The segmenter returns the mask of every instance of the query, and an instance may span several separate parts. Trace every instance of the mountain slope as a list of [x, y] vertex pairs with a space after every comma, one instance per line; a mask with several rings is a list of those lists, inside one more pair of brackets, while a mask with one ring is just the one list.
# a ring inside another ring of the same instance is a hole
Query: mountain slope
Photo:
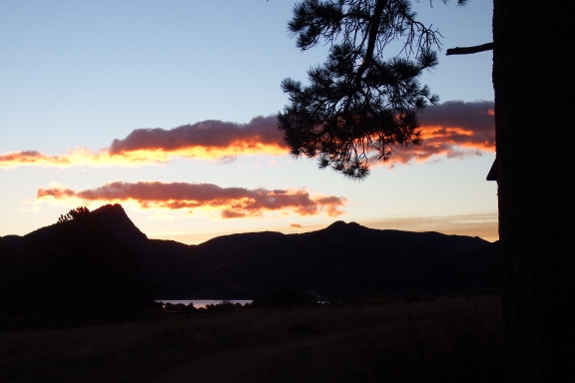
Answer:
[[411, 292], [440, 294], [461, 291], [472, 288], [495, 288], [497, 277], [497, 260], [491, 243], [478, 238], [445, 235], [437, 233], [417, 233], [369, 229], [354, 223], [337, 222], [327, 228], [316, 232], [290, 235], [269, 232], [242, 234], [220, 237], [199, 245], [189, 252], [189, 257], [195, 261], [195, 278], [210, 292], [246, 293], [258, 295], [277, 288], [290, 287], [305, 290], [320, 290], [324, 295], [364, 294], [368, 292], [402, 293]]
[[[267, 232], [227, 235], [215, 238], [199, 245], [187, 245], [172, 241], [150, 240], [130, 220], [120, 205], [107, 205], [89, 213], [112, 232], [115, 240], [137, 253], [144, 274], [149, 281], [159, 286], [158, 294], [161, 299], [198, 297], [241, 298], [254, 298], [279, 288], [294, 288], [307, 291], [315, 290], [324, 295], [339, 296], [346, 294], [384, 293], [393, 294], [413, 293], [430, 294], [448, 294], [475, 288], [495, 289], [498, 278], [498, 264], [494, 245], [477, 237], [446, 235], [433, 232], [419, 233], [391, 230], [375, 230], [353, 223], [336, 222], [325, 229], [309, 233], [285, 235], [277, 232]], [[36, 239], [49, 247], [55, 226], [48, 226], [22, 237], [11, 236], [7, 238], [13, 249], [19, 252]]]

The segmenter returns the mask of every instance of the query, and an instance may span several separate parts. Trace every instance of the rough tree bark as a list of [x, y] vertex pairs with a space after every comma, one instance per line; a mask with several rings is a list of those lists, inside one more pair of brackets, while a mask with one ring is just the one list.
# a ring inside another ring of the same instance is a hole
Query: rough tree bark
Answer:
[[494, 0], [493, 34], [494, 40], [493, 79], [495, 94], [495, 107], [498, 178], [499, 229], [501, 252], [504, 332], [507, 382], [575, 382], [575, 251], [574, 214], [575, 182], [571, 179], [575, 175], [574, 156], [574, 96], [573, 71], [575, 70], [573, 36], [574, 1], [558, 0], [543, 2], [528, 2], [521, 0]]

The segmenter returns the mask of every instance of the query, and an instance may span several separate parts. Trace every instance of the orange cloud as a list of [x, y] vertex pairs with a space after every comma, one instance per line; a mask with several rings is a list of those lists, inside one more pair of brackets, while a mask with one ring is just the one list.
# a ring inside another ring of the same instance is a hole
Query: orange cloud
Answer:
[[[277, 126], [276, 116], [260, 117], [253, 118], [248, 124], [240, 124], [211, 120], [189, 125], [185, 125], [169, 130], [159, 128], [139, 129], [135, 130], [123, 139], [115, 139], [109, 147], [96, 152], [83, 148], [74, 149], [63, 155], [49, 156], [36, 151], [11, 152], [0, 156], [0, 167], [13, 167], [26, 165], [67, 167], [72, 166], [139, 166], [152, 163], [165, 163], [177, 157], [216, 160], [228, 163], [240, 155], [286, 155], [289, 151]], [[480, 155], [483, 151], [495, 151], [495, 144], [493, 102], [472, 102], [452, 101], [424, 109], [419, 116], [422, 145], [398, 148], [386, 163], [392, 166], [396, 163], [425, 162], [433, 156], [461, 157], [471, 155]], [[372, 161], [372, 165], [378, 162]]]
[[21, 165], [26, 165], [51, 164], [57, 166], [67, 166], [71, 165], [69, 158], [65, 156], [48, 156], [36, 151], [22, 151], [20, 152], [14, 152], [0, 155], [0, 166], [10, 167]]
[[36, 151], [24, 151], [7, 153], [0, 156], [0, 167], [13, 167], [26, 165], [66, 167], [71, 166], [139, 166], [152, 163], [165, 163], [177, 157], [217, 160], [228, 162], [240, 155], [255, 155], [259, 154], [276, 155], [285, 155], [288, 151], [281, 132], [277, 128], [276, 116], [253, 118], [248, 124], [241, 124], [211, 120], [189, 125], [185, 125], [169, 130], [159, 128], [135, 130], [123, 139], [114, 139], [110, 147], [95, 152], [85, 148], [73, 149], [62, 155], [49, 156]]
[[423, 110], [418, 116], [421, 127], [420, 134], [422, 141], [420, 145], [397, 149], [385, 164], [393, 166], [396, 162], [405, 164], [411, 161], [424, 162], [434, 156], [445, 156], [449, 158], [454, 158], [472, 155], [480, 155], [485, 151], [495, 152], [495, 140], [494, 103], [487, 101], [473, 102], [451, 101], [435, 106], [431, 106]]
[[[28, 165], [36, 166], [55, 167], [88, 166], [112, 166], [116, 165], [131, 166], [136, 166], [149, 163], [150, 159], [143, 153], [130, 153], [126, 155], [113, 157], [106, 148], [96, 152], [84, 148], [78, 148], [69, 150], [67, 154], [50, 156], [36, 151], [29, 151], [13, 152], [0, 155], [0, 167], [9, 168]], [[169, 161], [168, 156], [155, 156], [152, 160], [159, 163]]]
[[193, 212], [197, 210], [219, 211], [221, 217], [225, 219], [262, 216], [266, 212], [294, 213], [301, 216], [319, 215], [323, 212], [330, 217], [336, 217], [344, 213], [341, 209], [346, 204], [346, 199], [342, 197], [315, 195], [310, 195], [307, 191], [299, 190], [269, 190], [261, 188], [251, 190], [243, 188], [225, 188], [212, 184], [145, 182], [129, 183], [119, 181], [109, 183], [94, 189], [75, 191], [71, 189], [57, 186], [46, 188], [40, 188], [37, 193], [37, 200], [58, 200], [75, 199], [85, 202], [121, 203], [130, 201], [136, 203], [143, 209], [155, 208], [173, 210], [179, 210], [183, 209]]
[[109, 150], [111, 155], [122, 155], [126, 153], [145, 151], [172, 153], [178, 153], [183, 156], [202, 157], [217, 157], [250, 154], [285, 154], [287, 147], [284, 143], [282, 134], [277, 128], [277, 120], [275, 116], [257, 117], [245, 125], [211, 120], [191, 125], [185, 125], [171, 130], [157, 129], [138, 129], [129, 134], [125, 139], [113, 141]]

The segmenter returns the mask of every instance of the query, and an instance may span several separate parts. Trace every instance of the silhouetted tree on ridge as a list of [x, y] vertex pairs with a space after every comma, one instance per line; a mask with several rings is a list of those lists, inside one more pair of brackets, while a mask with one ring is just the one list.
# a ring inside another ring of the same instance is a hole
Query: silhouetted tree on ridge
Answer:
[[[570, 381], [575, 374], [575, 263], [572, 228], [574, 184], [570, 179], [575, 167], [571, 147], [575, 139], [571, 121], [574, 56], [571, 52], [572, 16], [575, 11], [575, 1], [558, 1], [536, 4], [517, 0], [494, 0], [493, 42], [477, 47], [454, 49], [451, 54], [466, 54], [493, 49], [493, 83], [495, 95], [496, 149], [496, 171], [498, 186], [500, 249], [502, 273], [503, 314], [505, 334], [506, 380], [510, 382], [552, 382]], [[427, 104], [437, 100], [415, 80], [422, 70], [436, 65], [432, 46], [438, 46], [438, 32], [417, 23], [415, 15], [409, 11], [410, 0], [304, 0], [294, 6], [294, 16], [287, 27], [298, 36], [297, 45], [304, 51], [322, 40], [332, 45], [327, 62], [323, 66], [309, 70], [310, 86], [305, 87], [291, 79], [284, 80], [282, 87], [289, 95], [290, 103], [279, 116], [279, 127], [284, 133], [292, 154], [320, 158], [320, 167], [330, 166], [351, 178], [358, 179], [368, 175], [368, 155], [374, 151], [377, 159], [384, 160], [392, 154], [393, 146], [418, 142], [416, 113]], [[390, 42], [399, 38], [405, 39], [404, 51], [414, 54], [415, 60], [395, 59], [385, 62], [382, 58], [383, 49]]]
[[88, 216], [90, 212], [88, 208], [84, 206], [85, 207], [77, 207], [76, 209], [72, 209], [65, 215], [61, 215], [59, 218], [57, 223], [59, 224], [70, 221], [74, 219], [82, 219]]

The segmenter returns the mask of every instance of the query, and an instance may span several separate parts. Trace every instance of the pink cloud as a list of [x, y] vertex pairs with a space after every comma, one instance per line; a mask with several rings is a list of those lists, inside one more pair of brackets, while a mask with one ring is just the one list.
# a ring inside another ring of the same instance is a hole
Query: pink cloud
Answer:
[[267, 212], [294, 213], [301, 216], [311, 216], [323, 213], [330, 217], [336, 217], [344, 213], [342, 209], [346, 202], [346, 198], [333, 196], [312, 195], [308, 192], [303, 190], [269, 190], [262, 188], [255, 189], [237, 188], [225, 188], [212, 184], [145, 182], [129, 183], [119, 181], [108, 183], [98, 188], [76, 191], [63, 187], [40, 188], [37, 193], [37, 199], [42, 200], [49, 199], [62, 200], [73, 198], [89, 202], [94, 201], [112, 203], [134, 201], [143, 209], [156, 208], [175, 210], [185, 209], [192, 211], [199, 209], [210, 209], [219, 211], [222, 218], [258, 217]]

